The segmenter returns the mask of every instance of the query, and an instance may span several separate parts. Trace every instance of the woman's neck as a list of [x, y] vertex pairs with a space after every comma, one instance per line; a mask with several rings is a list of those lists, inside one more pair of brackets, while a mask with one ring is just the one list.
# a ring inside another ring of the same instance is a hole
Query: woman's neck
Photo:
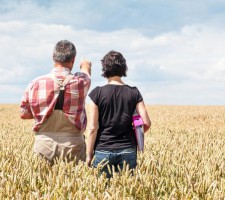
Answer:
[[114, 76], [109, 78], [108, 79], [108, 84], [119, 85], [124, 85], [124, 82], [120, 79], [122, 78], [118, 76]]

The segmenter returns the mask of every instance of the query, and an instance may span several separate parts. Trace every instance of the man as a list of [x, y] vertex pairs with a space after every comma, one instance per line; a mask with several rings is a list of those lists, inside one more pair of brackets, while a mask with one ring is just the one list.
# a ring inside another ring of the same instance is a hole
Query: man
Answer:
[[51, 72], [51, 73], [37, 78], [29, 84], [22, 98], [20, 109], [20, 115], [22, 119], [34, 119], [35, 123], [34, 122], [33, 130], [35, 133], [34, 152], [47, 160], [52, 164], [54, 163], [54, 159], [57, 158], [67, 159], [69, 161], [76, 159], [76, 161], [80, 160], [85, 161], [86, 147], [83, 132], [85, 131], [87, 122], [85, 107], [85, 101], [91, 82], [90, 78], [91, 74], [91, 61], [83, 60], [80, 65], [80, 72], [78, 72], [73, 75], [71, 73], [75, 60], [76, 54], [76, 49], [73, 43], [66, 40], [62, 40], [57, 43], [54, 49], [53, 54], [54, 67]]

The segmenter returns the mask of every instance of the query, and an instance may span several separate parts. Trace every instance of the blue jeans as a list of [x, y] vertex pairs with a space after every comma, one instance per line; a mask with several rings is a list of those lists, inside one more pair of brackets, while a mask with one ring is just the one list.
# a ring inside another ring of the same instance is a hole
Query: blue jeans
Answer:
[[95, 168], [96, 167], [100, 164], [102, 165], [101, 173], [104, 172], [106, 173], [107, 177], [108, 178], [112, 177], [112, 173], [110, 173], [108, 167], [109, 166], [111, 172], [112, 172], [112, 169], [114, 166], [115, 172], [119, 172], [119, 168], [122, 170], [124, 166], [124, 164], [125, 162], [128, 166], [129, 164], [129, 169], [133, 169], [136, 168], [137, 162], [137, 152], [136, 148], [130, 148], [128, 149], [119, 150], [107, 151], [103, 150], [99, 151], [97, 150], [96, 149], [94, 157], [95, 156], [93, 164]]

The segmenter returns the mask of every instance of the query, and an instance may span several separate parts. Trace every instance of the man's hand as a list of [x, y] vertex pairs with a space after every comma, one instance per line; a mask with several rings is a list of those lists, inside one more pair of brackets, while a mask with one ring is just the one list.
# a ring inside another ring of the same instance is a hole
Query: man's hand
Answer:
[[89, 60], [85, 59], [82, 59], [80, 65], [81, 72], [86, 73], [90, 78], [91, 74], [91, 68], [92, 64]]
[[29, 106], [25, 106], [23, 105], [20, 109], [20, 115], [21, 119], [33, 119], [34, 117]]
[[34, 118], [32, 114], [30, 113], [20, 113], [21, 120], [22, 119], [33, 119]]

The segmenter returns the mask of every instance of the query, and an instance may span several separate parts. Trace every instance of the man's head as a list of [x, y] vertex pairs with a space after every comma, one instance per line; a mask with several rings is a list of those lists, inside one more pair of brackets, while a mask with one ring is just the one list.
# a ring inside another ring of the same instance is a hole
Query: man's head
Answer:
[[125, 78], [127, 69], [126, 61], [122, 54], [118, 52], [114, 51], [109, 51], [111, 52], [107, 53], [101, 61], [102, 61], [102, 72], [103, 72], [102, 76], [106, 78], [111, 78], [109, 77], [117, 76], [121, 77], [124, 76]]
[[73, 43], [69, 41], [65, 40], [60, 40], [55, 46], [53, 52], [53, 59], [55, 63], [65, 63], [69, 62], [74, 61], [74, 59], [76, 55], [76, 49]]

